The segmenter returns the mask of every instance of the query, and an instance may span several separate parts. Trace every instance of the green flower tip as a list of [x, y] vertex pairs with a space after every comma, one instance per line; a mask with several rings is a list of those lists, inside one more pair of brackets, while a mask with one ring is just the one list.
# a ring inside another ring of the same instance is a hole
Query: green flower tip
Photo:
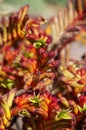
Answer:
[[40, 104], [42, 100], [43, 99], [39, 97], [39, 95], [35, 96], [33, 98], [29, 98], [29, 101], [34, 105], [38, 107]]
[[78, 108], [81, 113], [86, 113], [86, 102], [83, 106], [83, 108], [78, 105]]
[[30, 116], [30, 114], [26, 109], [24, 109], [20, 111], [19, 114], [21, 116], [27, 116], [25, 117]]
[[4, 89], [5, 88], [11, 89], [13, 87], [14, 81], [10, 79], [5, 80], [2, 84], [1, 82], [1, 85]]
[[42, 40], [37, 40], [39, 41], [34, 42], [33, 46], [37, 49], [42, 48], [47, 44]]
[[64, 119], [68, 120], [72, 119], [71, 115], [70, 114], [71, 111], [69, 109], [66, 109], [58, 111], [56, 116], [55, 119], [55, 120], [59, 120]]

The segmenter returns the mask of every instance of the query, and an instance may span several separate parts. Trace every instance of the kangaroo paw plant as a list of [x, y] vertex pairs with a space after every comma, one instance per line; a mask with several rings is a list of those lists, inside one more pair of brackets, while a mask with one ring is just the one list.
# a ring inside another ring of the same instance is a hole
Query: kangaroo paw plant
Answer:
[[[74, 41], [78, 41], [86, 43], [85, 39], [86, 27], [86, 0], [77, 0], [73, 1], [69, 0], [68, 3], [68, 7], [61, 9], [57, 15], [49, 20], [46, 25], [46, 20], [42, 17], [29, 17], [28, 12], [29, 6], [27, 5], [23, 7], [17, 12], [12, 13], [6, 16], [0, 17], [0, 130], [19, 130], [18, 124], [21, 124], [21, 130], [86, 130], [86, 61], [83, 66], [82, 62], [77, 61], [70, 56], [70, 44]], [[17, 122], [20, 118], [22, 120]], [[16, 126], [14, 129], [14, 125]], [[78, 48], [77, 51], [78, 54]]]

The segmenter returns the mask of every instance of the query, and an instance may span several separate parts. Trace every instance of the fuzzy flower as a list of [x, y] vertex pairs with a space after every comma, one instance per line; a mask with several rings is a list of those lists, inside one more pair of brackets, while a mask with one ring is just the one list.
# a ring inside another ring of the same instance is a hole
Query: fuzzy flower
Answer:
[[15, 90], [11, 90], [7, 95], [7, 97], [1, 96], [0, 99], [0, 129], [4, 129], [8, 127], [10, 125], [11, 115], [11, 110], [12, 104], [15, 94], [16, 90], [14, 89]]
[[34, 116], [39, 115], [44, 119], [48, 119], [50, 115], [53, 111], [54, 109], [55, 111], [59, 109], [59, 105], [58, 105], [56, 100], [58, 99], [52, 99], [54, 98], [47, 93], [43, 93], [43, 94], [36, 95], [30, 94], [31, 95], [27, 94], [24, 94], [16, 98], [15, 97], [15, 102], [17, 106], [12, 110], [12, 115], [16, 115], [20, 113], [18, 112], [24, 109], [25, 109], [30, 112], [30, 114], [32, 113], [36, 115]]
[[62, 77], [61, 75], [61, 79], [66, 85], [70, 85], [71, 87], [71, 89], [72, 87], [75, 92], [77, 94], [82, 92], [86, 85], [86, 79], [85, 81], [86, 77], [86, 68], [78, 68], [78, 69], [71, 65], [68, 66], [61, 71]]

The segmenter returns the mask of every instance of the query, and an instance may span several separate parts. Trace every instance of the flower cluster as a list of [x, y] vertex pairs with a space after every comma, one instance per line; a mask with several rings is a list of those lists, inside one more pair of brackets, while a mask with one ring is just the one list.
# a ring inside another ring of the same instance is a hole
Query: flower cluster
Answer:
[[[77, 39], [84, 28], [86, 29], [86, 1], [76, 0], [76, 7], [73, 11], [73, 3], [69, 1], [69, 9], [64, 9], [65, 17], [60, 17], [60, 13], [54, 18], [48, 22], [48, 26], [43, 24], [46, 22], [44, 18], [40, 17], [33, 18], [28, 16], [28, 10], [29, 6], [27, 5], [23, 7], [17, 12], [15, 12], [6, 17], [7, 16], [3, 16], [0, 20], [0, 130], [9, 130], [13, 129], [13, 125], [16, 124], [16, 121], [20, 116], [22, 125], [23, 125], [22, 130], [60, 130], [74, 130], [72, 129], [81, 130], [85, 130], [85, 126], [83, 124], [85, 118], [86, 120], [86, 69], [85, 65], [79, 63], [74, 60], [71, 60], [69, 53], [69, 43]], [[54, 31], [59, 33], [56, 34], [56, 40], [53, 36], [52, 23], [56, 27]], [[71, 15], [70, 20], [68, 19]]]

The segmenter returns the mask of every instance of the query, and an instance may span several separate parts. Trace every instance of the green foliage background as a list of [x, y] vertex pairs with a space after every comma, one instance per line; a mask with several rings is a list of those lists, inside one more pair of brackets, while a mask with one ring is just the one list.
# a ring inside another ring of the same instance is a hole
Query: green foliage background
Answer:
[[62, 5], [62, 6], [67, 4], [67, 0], [45, 0], [45, 2], [49, 2], [53, 4], [55, 4]]
[[7, 13], [11, 11], [15, 11], [15, 10], [20, 8], [22, 6], [26, 4], [29, 4], [30, 6], [30, 14], [39, 15], [46, 15], [44, 14], [49, 13], [49, 8], [51, 11], [50, 6], [48, 9], [48, 5], [50, 5], [50, 4], [56, 7], [56, 5], [59, 6], [65, 5], [67, 2], [67, 0], [2, 0], [2, 2], [0, 4], [0, 11], [3, 12]]

